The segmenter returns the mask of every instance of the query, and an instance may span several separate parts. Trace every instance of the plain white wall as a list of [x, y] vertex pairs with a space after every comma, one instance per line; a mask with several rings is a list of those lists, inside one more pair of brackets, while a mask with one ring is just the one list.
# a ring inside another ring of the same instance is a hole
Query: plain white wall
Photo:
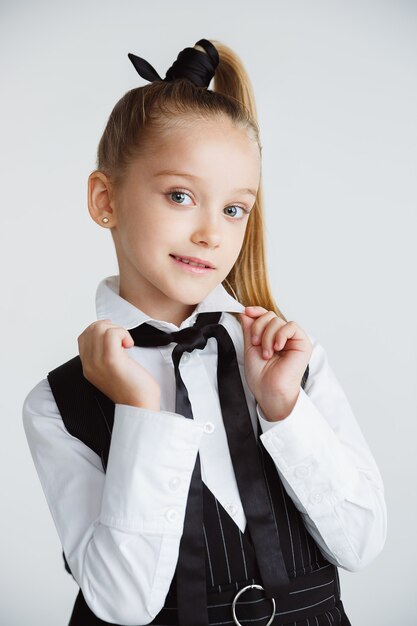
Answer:
[[263, 181], [266, 199], [269, 268], [275, 297], [284, 313], [318, 338], [327, 351], [332, 367], [345, 390], [382, 473], [385, 482], [389, 519], [388, 541], [382, 554], [365, 570], [355, 573], [341, 572], [343, 602], [354, 626], [417, 625], [414, 565], [417, 557], [413, 530], [416, 516], [416, 325], [415, 276], [417, 137], [417, 3], [413, 1], [324, 0], [190, 1], [91, 0], [87, 1], [2, 0], [0, 10], [1, 116], [1, 259], [2, 275], [1, 408], [2, 430], [0, 457], [1, 502], [1, 625], [66, 626], [78, 588], [63, 568], [60, 543], [28, 450], [21, 419], [21, 406], [28, 391], [53, 368], [77, 354], [77, 335], [95, 319], [94, 296], [99, 279], [118, 272], [110, 234], [93, 223], [87, 211], [86, 180], [95, 163], [95, 149], [112, 106], [128, 89], [144, 83], [127, 58], [128, 51], [144, 57], [164, 76], [180, 50], [202, 37], [218, 39], [236, 49], [254, 82], [263, 146]]

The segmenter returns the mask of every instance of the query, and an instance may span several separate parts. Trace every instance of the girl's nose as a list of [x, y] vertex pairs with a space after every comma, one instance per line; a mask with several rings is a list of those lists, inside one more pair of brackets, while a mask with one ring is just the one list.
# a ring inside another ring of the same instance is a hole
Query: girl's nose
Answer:
[[217, 216], [209, 216], [205, 215], [197, 224], [192, 235], [192, 241], [201, 245], [205, 245], [209, 247], [217, 247], [220, 243], [221, 239], [220, 226], [219, 220]]

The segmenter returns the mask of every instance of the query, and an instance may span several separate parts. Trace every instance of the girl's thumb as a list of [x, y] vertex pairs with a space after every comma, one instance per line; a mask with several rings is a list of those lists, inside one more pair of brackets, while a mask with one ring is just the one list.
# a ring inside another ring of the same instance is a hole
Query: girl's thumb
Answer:
[[134, 343], [134, 341], [129, 332], [127, 335], [123, 337], [122, 344], [122, 345], [124, 348], [128, 348], [133, 347]]

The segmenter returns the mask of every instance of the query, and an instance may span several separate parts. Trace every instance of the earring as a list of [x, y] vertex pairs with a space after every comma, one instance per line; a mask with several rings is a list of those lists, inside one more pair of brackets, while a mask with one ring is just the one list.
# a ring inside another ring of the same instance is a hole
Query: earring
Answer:
[[107, 223], [109, 222], [109, 218], [107, 217], [103, 217], [102, 220], [102, 222]]

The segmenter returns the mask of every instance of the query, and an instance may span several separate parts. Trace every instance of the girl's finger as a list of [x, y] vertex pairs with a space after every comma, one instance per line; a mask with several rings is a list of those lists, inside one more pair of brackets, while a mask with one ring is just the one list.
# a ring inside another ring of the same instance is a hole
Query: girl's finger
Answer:
[[133, 344], [133, 339], [127, 330], [123, 327], [115, 325], [107, 328], [103, 336], [103, 360], [108, 362], [110, 360], [116, 355], [118, 350], [123, 346], [123, 342], [128, 342]]
[[298, 325], [294, 321], [289, 321], [282, 327], [278, 331], [275, 336], [274, 350], [279, 351], [285, 347], [286, 343], [289, 339], [297, 341], [303, 341], [307, 338], [304, 333]]
[[245, 307], [245, 311], [244, 312], [245, 314], [255, 318], [260, 316], [267, 312], [267, 308], [266, 310], [265, 308], [260, 306], [255, 305], [253, 306], [249, 306]]
[[276, 316], [270, 320], [264, 329], [261, 340], [262, 348], [262, 356], [265, 358], [269, 358], [273, 355], [274, 351], [274, 346], [276, 342], [276, 338], [279, 330], [286, 324], [285, 320], [275, 315]]
[[258, 345], [261, 343], [264, 332], [266, 327], [270, 321], [274, 319], [278, 319], [277, 315], [272, 311], [267, 311], [261, 316], [256, 318], [252, 325], [251, 330], [251, 336], [253, 345]]
[[119, 329], [124, 330], [121, 326], [113, 323], [109, 320], [99, 320], [94, 322], [86, 329], [85, 333], [86, 333], [84, 349], [84, 355], [93, 360], [99, 362], [103, 358], [104, 354], [105, 335], [109, 329]]

